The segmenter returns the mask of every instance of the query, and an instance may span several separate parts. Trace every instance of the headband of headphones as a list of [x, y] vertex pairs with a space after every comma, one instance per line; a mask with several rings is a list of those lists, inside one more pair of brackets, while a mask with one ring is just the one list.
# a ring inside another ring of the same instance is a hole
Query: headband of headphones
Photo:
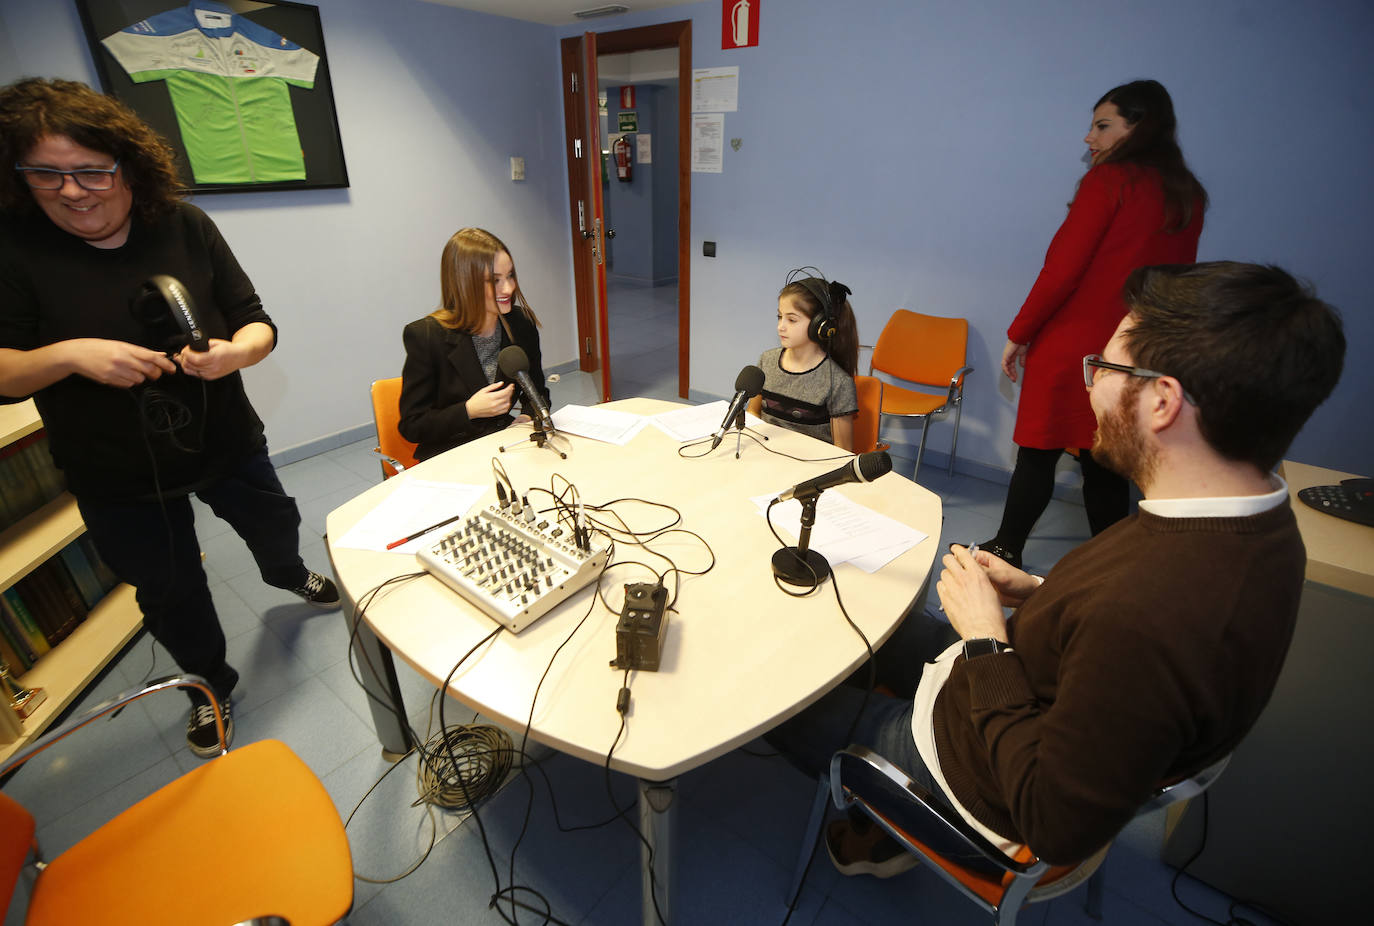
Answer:
[[847, 286], [837, 281], [827, 281], [825, 276], [817, 267], [805, 266], [789, 272], [784, 287], [796, 283], [811, 293], [821, 307], [812, 317], [808, 326], [808, 334], [811, 340], [826, 348], [836, 335], [838, 327], [838, 314], [835, 306], [841, 305], [852, 292]]
[[130, 307], [132, 315], [146, 327], [154, 348], [173, 353], [188, 345], [194, 350], [203, 351], [209, 348], [208, 338], [198, 323], [195, 307], [189, 292], [179, 280], [169, 275], [159, 274], [151, 277], [143, 284]]

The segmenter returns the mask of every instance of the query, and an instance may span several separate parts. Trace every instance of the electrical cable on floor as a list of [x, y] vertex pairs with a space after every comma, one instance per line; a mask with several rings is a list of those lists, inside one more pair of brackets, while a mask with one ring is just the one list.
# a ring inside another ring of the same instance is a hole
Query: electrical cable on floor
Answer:
[[482, 724], [448, 727], [435, 734], [427, 741], [425, 750], [429, 758], [419, 766], [420, 796], [416, 803], [423, 801], [451, 810], [469, 810], [474, 804], [498, 792], [512, 768], [513, 744], [505, 730], [495, 726]]

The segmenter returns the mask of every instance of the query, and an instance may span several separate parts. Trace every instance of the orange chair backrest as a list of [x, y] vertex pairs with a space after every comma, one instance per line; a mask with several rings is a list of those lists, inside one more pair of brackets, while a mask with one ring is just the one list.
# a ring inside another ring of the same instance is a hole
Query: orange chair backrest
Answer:
[[872, 354], [872, 369], [909, 382], [946, 388], [952, 376], [965, 365], [968, 334], [967, 319], [938, 317], [899, 309], [890, 318], [879, 337]]
[[[397, 460], [407, 467], [414, 466], [417, 462], [414, 455], [417, 445], [404, 439], [399, 432], [399, 402], [402, 380], [399, 376], [372, 382], [371, 397], [380, 452]], [[383, 461], [383, 467], [389, 477], [396, 474], [393, 467]]]
[[878, 448], [880, 410], [882, 398], [882, 382], [874, 377], [861, 375], [854, 376], [859, 411], [855, 417], [853, 429], [853, 449], [855, 453], [870, 452]]
[[0, 791], [0, 909], [7, 909], [33, 842], [35, 830], [35, 821], [25, 808], [4, 793]]

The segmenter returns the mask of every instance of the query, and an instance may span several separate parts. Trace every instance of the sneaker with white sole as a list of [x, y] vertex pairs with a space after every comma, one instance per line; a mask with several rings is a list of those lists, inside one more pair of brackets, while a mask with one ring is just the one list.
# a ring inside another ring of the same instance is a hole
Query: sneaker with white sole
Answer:
[[[203, 758], [211, 758], [221, 754], [221, 745], [215, 722], [214, 710], [210, 703], [197, 698], [188, 719], [186, 739], [191, 751], [197, 756]], [[232, 740], [233, 724], [230, 698], [225, 698], [219, 702], [224, 728], [224, 746], [226, 749]]]
[[848, 876], [866, 874], [879, 878], [889, 878], [915, 868], [920, 858], [908, 851], [879, 827], [872, 825], [859, 830], [848, 819], [831, 821], [825, 832], [826, 847], [833, 865], [841, 873]]
[[333, 581], [329, 578], [313, 571], [309, 571], [303, 585], [289, 590], [300, 597], [308, 603], [325, 608], [333, 608], [338, 606], [340, 602], [340, 595]]

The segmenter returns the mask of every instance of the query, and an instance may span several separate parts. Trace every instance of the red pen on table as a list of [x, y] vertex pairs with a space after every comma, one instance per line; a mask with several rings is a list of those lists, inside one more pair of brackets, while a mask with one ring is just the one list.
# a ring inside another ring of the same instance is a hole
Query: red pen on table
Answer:
[[422, 529], [408, 536], [387, 544], [386, 549], [389, 550], [393, 549], [420, 537], [429, 532], [460, 519], [463, 515], [459, 514]]

